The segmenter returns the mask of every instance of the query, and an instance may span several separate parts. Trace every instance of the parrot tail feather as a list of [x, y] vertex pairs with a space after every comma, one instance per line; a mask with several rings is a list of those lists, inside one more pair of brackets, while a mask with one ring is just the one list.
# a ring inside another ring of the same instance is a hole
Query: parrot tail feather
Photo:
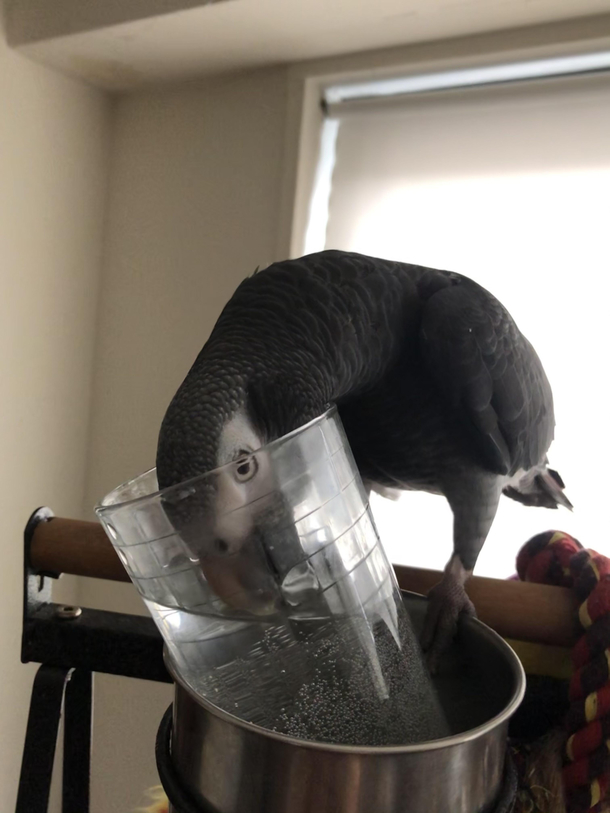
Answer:
[[565, 484], [559, 474], [554, 470], [544, 467], [530, 472], [520, 479], [518, 483], [506, 486], [503, 491], [505, 495], [525, 505], [550, 508], [556, 508], [560, 505], [572, 511], [573, 505], [564, 493]]
[[565, 486], [562, 479], [558, 473], [551, 469], [546, 469], [543, 473], [539, 474], [536, 479], [540, 481], [541, 488], [546, 491], [550, 498], [555, 500], [556, 504], [561, 505], [571, 511], [573, 510], [573, 506], [569, 499], [565, 495], [564, 490]]

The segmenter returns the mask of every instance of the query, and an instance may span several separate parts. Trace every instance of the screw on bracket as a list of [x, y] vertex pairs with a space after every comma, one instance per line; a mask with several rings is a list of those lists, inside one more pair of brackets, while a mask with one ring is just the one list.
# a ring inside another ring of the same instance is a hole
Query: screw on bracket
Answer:
[[80, 607], [71, 605], [60, 605], [56, 610], [56, 616], [61, 619], [65, 619], [66, 620], [78, 618], [82, 614], [82, 610]]

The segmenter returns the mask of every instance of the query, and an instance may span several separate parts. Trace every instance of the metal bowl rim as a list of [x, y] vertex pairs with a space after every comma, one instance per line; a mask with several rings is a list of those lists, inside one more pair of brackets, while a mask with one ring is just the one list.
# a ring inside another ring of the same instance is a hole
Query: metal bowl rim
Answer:
[[[167, 669], [177, 686], [187, 693], [195, 703], [214, 716], [229, 724], [245, 730], [255, 735], [272, 739], [294, 747], [345, 754], [392, 755], [413, 753], [443, 749], [457, 746], [476, 739], [499, 727], [511, 717], [520, 705], [525, 692], [526, 676], [520, 660], [510, 645], [496, 632], [475, 617], [466, 617], [461, 623], [470, 626], [474, 625], [483, 636], [488, 638], [503, 653], [514, 678], [515, 686], [509, 701], [501, 712], [483, 724], [464, 732], [447, 737], [408, 745], [380, 746], [356, 746], [304, 740], [274, 731], [243, 720], [216, 706], [210, 701], [197, 693], [178, 676], [166, 647], [164, 647], [164, 658]], [[424, 596], [409, 591], [401, 590], [402, 595], [427, 600]]]

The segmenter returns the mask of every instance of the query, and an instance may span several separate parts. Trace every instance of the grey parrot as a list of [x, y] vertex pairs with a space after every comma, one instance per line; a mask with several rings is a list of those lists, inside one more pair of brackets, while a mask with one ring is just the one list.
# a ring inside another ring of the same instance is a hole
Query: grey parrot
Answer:
[[[369, 490], [406, 489], [445, 495], [454, 515], [453, 552], [439, 584], [432, 590], [422, 642], [432, 666], [454, 635], [459, 614], [475, 612], [464, 588], [491, 527], [502, 493], [527, 505], [572, 508], [559, 475], [547, 467], [547, 451], [554, 436], [554, 419], [552, 391], [538, 356], [501, 303], [477, 283], [460, 274], [339, 251], [326, 251], [294, 260], [278, 262], [244, 280], [222, 312], [210, 336], [167, 409], [160, 430], [156, 461], [159, 486], [164, 489], [236, 460], [237, 487], [265, 476], [256, 455], [258, 449], [322, 414], [329, 403], [336, 403], [362, 479]], [[217, 551], [229, 550], [233, 541], [218, 537]]]

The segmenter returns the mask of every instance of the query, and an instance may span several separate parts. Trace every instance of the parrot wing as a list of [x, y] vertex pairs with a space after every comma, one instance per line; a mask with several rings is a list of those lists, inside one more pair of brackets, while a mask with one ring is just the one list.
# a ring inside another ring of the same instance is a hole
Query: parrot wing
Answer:
[[457, 274], [451, 274], [451, 284], [441, 287], [434, 283], [424, 304], [420, 331], [420, 350], [426, 371], [470, 437], [487, 468], [499, 474], [511, 475], [520, 469], [527, 470], [544, 462], [546, 453], [553, 438], [554, 420], [552, 392], [541, 363], [532, 346], [520, 332], [509, 313], [495, 298], [479, 285]]

